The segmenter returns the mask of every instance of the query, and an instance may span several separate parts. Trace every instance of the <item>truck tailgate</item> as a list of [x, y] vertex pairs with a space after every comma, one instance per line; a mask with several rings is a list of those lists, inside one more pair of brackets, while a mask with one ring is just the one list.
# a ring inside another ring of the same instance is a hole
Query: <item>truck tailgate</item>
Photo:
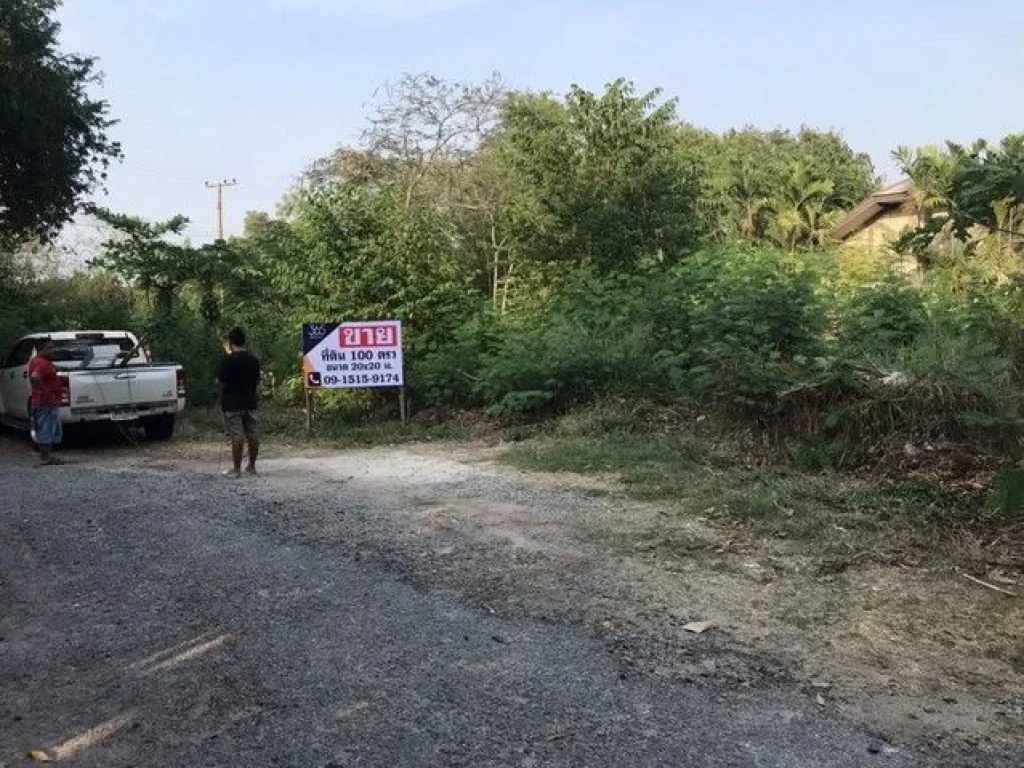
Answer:
[[73, 411], [80, 409], [109, 409], [113, 412], [124, 410], [127, 418], [139, 406], [150, 406], [170, 403], [176, 400], [177, 394], [176, 368], [169, 366], [136, 366], [113, 369], [73, 371], [70, 376], [70, 404]]

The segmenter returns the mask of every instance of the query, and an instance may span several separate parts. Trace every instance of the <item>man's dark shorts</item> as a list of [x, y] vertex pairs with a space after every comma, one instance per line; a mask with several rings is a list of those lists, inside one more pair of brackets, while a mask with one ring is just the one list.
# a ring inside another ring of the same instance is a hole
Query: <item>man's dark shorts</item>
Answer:
[[236, 443], [259, 438], [259, 413], [256, 409], [246, 411], [236, 411], [224, 412], [225, 433], [231, 441]]
[[31, 416], [33, 436], [36, 443], [43, 446], [51, 446], [61, 444], [63, 435], [59, 409], [55, 407], [33, 407]]

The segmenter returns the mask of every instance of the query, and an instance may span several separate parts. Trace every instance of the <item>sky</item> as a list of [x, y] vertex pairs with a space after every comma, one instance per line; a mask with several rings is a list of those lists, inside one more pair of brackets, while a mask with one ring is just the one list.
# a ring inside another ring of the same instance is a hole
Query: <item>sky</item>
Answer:
[[309, 163], [340, 145], [357, 143], [377, 88], [408, 73], [428, 72], [449, 80], [477, 83], [496, 70], [515, 88], [565, 93], [573, 83], [595, 90], [620, 76], [678, 99], [679, 118], [714, 131], [749, 125], [765, 128], [812, 126], [839, 130], [854, 148], [871, 154], [879, 173], [893, 180], [899, 175], [888, 154], [897, 146], [1000, 137], [1024, 130], [1024, 3], [1019, 0], [548, 0], [67, 0], [61, 13], [63, 49], [98, 57], [106, 79], [99, 92], [110, 104], [126, 160], [112, 170], [102, 205], [157, 220], [181, 213], [191, 218], [193, 240], [207, 242], [216, 235], [214, 195], [205, 182], [235, 178], [239, 184], [225, 191], [226, 234], [238, 234], [246, 210], [273, 211], [282, 194]]

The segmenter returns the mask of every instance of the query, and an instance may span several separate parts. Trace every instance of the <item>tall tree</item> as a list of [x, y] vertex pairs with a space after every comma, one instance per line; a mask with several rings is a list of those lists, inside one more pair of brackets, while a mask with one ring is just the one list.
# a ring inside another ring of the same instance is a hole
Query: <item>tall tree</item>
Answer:
[[1024, 239], [1024, 134], [1006, 136], [997, 148], [980, 139], [969, 146], [949, 142], [946, 147], [898, 148], [892, 155], [914, 184], [916, 197], [925, 220], [919, 229], [904, 236], [896, 246], [901, 250], [925, 258], [940, 234], [952, 244], [953, 237], [970, 252], [987, 234], [993, 234], [1012, 251], [1019, 250]]
[[675, 101], [661, 102], [658, 90], [638, 95], [631, 83], [619, 79], [598, 95], [575, 86], [562, 101], [547, 95], [518, 95], [509, 100], [504, 111], [501, 130], [505, 162], [523, 179], [524, 198], [517, 207], [531, 213], [516, 223], [530, 256], [542, 261], [587, 261], [606, 271], [633, 269], [645, 259], [678, 260], [699, 242], [702, 226], [697, 210], [699, 180], [697, 168], [679, 151], [675, 131]]
[[112, 124], [107, 103], [89, 96], [89, 89], [100, 81], [94, 58], [63, 53], [58, 48], [59, 25], [54, 18], [61, 0], [4, 0], [0, 5], [0, 238], [49, 237], [72, 217], [81, 198], [103, 182], [110, 162], [120, 157], [120, 146], [107, 136]]
[[832, 179], [815, 178], [803, 164], [795, 164], [785, 185], [779, 189], [771, 206], [773, 218], [769, 232], [777, 243], [792, 251], [801, 247], [820, 247], [826, 244], [830, 233], [841, 214], [837, 209], [829, 210], [827, 206], [834, 192], [835, 184]]
[[177, 216], [162, 222], [150, 222], [140, 218], [93, 208], [92, 213], [111, 229], [111, 237], [104, 243], [102, 253], [90, 261], [90, 266], [112, 272], [153, 297], [157, 312], [166, 314], [172, 310], [182, 289], [189, 284], [196, 287], [200, 296], [202, 314], [213, 324], [219, 319], [220, 312], [217, 294], [225, 279], [239, 268], [240, 251], [221, 241], [201, 247], [192, 246], [185, 237], [188, 218]]
[[948, 148], [931, 145], [914, 149], [904, 146], [898, 147], [892, 154], [893, 158], [913, 183], [912, 193], [917, 207], [927, 213], [948, 209], [950, 202], [957, 161]]
[[[406, 214], [412, 219], [415, 208], [426, 208], [449, 218], [455, 226], [460, 257], [477, 272], [480, 288], [489, 291], [497, 304], [504, 273], [512, 264], [508, 232], [504, 230], [501, 213], [508, 180], [483, 148], [495, 126], [508, 91], [498, 73], [479, 83], [449, 82], [429, 74], [415, 74], [386, 85], [377, 92], [359, 148], [339, 147], [333, 154], [315, 161], [305, 175], [306, 187], [315, 190], [329, 186], [356, 187], [381, 193], [399, 189]], [[283, 209], [286, 214], [295, 215], [302, 193], [291, 196]]]
[[[685, 126], [679, 135], [685, 152], [700, 152], [705, 170], [701, 207], [707, 216], [710, 233], [717, 241], [726, 243], [738, 240], [755, 243], [772, 243], [778, 241], [780, 228], [789, 232], [806, 227], [810, 213], [818, 223], [812, 229], [818, 230], [828, 220], [859, 202], [877, 186], [870, 158], [853, 150], [840, 135], [804, 127], [796, 134], [783, 130], [763, 131], [752, 128], [730, 131], [719, 136]], [[807, 208], [795, 219], [793, 201], [801, 196], [794, 189], [794, 180], [798, 175], [805, 181], [812, 181], [819, 186], [812, 205]], [[814, 244], [823, 238], [805, 233], [799, 245]], [[825, 194], [820, 194], [822, 183], [831, 186]]]
[[952, 216], [958, 231], [963, 236], [972, 226], [981, 225], [990, 230], [1019, 236], [1024, 228], [1023, 214], [1024, 200], [1024, 133], [1004, 137], [999, 147], [993, 147], [984, 142], [978, 142], [971, 149], [951, 144], [951, 150], [956, 159], [956, 171], [952, 181], [951, 198]]
[[496, 124], [501, 104], [507, 95], [507, 89], [498, 73], [479, 84], [452, 82], [425, 73], [407, 75], [396, 82], [387, 84], [377, 92], [368, 125], [363, 134], [361, 151], [343, 146], [326, 158], [316, 161], [307, 176], [315, 183], [331, 182], [364, 186], [398, 185], [403, 189], [405, 209], [409, 208], [419, 199], [436, 206], [450, 203], [460, 185], [463, 171], [484, 139]]
[[515, 221], [528, 213], [515, 207], [529, 198], [520, 191], [521, 179], [503, 162], [502, 137], [490, 137], [474, 156], [467, 169], [460, 194], [460, 201], [454, 210], [456, 221], [461, 234], [461, 249], [466, 261], [476, 272], [481, 285], [490, 297], [495, 310], [503, 314], [507, 308], [514, 275], [521, 263], [521, 249], [515, 237]]
[[869, 154], [855, 151], [840, 134], [833, 131], [823, 131], [804, 126], [796, 135], [795, 156], [794, 161], [805, 167], [811, 178], [832, 181], [832, 191], [823, 201], [823, 207], [827, 210], [845, 210], [856, 205], [878, 188], [880, 181], [875, 174], [873, 164]]
[[261, 238], [274, 240], [272, 259], [265, 263], [265, 275], [276, 294], [289, 298], [290, 316], [287, 321], [295, 325], [309, 318], [350, 320], [399, 318], [406, 323], [412, 345], [447, 337], [479, 300], [471, 289], [468, 272], [456, 257], [450, 223], [431, 209], [418, 207], [406, 211], [403, 190], [396, 187], [378, 190], [332, 185], [306, 192], [297, 201], [293, 221], [287, 224], [263, 222]]

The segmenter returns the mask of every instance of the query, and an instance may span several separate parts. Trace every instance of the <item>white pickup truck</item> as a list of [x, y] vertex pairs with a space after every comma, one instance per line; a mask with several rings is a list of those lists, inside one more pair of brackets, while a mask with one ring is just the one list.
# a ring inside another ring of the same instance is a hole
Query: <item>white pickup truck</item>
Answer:
[[55, 345], [54, 364], [58, 369], [63, 391], [60, 415], [63, 425], [110, 423], [143, 426], [149, 439], [166, 440], [172, 438], [176, 417], [185, 409], [187, 386], [185, 371], [178, 364], [154, 364], [146, 350], [134, 335], [124, 331], [66, 331], [34, 334], [20, 339], [0, 364], [0, 422], [11, 428], [25, 430], [30, 429], [30, 386], [27, 364], [47, 339]]

